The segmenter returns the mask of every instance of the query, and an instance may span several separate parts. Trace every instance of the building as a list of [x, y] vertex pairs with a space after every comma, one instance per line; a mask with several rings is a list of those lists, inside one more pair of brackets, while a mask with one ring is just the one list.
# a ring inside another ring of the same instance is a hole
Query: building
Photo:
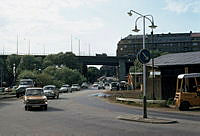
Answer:
[[[146, 35], [145, 44], [146, 48], [150, 50], [156, 50], [160, 52], [177, 53], [181, 52], [185, 52], [200, 51], [200, 33], [194, 33], [190, 32], [188, 33], [174, 33], [162, 34]], [[143, 40], [143, 36], [141, 35], [130, 35], [120, 40], [117, 46], [117, 56], [136, 56], [136, 55], [142, 48]]]
[[147, 65], [148, 76], [147, 80], [147, 84], [148, 92], [147, 91], [148, 98], [152, 98], [153, 96], [154, 95], [156, 99], [164, 99], [166, 100], [170, 98], [174, 98], [176, 89], [176, 85], [177, 77], [179, 74], [190, 73], [200, 73], [200, 51], [196, 52], [177, 53], [169, 54], [158, 57], [154, 59], [154, 63], [155, 71], [159, 71], [160, 73], [160, 75], [155, 76], [154, 81], [154, 89], [152, 88], [153, 86], [153, 81], [149, 73], [152, 69], [152, 62], [150, 61]]

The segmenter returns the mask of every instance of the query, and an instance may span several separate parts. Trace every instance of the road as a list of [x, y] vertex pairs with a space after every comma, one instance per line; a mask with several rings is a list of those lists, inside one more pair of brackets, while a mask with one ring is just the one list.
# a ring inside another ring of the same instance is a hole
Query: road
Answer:
[[22, 100], [16, 98], [0, 100], [0, 136], [141, 136], [145, 135], [152, 136], [161, 136], [159, 135], [167, 136], [171, 135], [178, 136], [188, 136], [190, 135], [195, 136], [199, 135], [200, 131], [200, 111], [196, 111], [195, 115], [191, 114], [187, 114], [179, 112], [164, 112], [160, 111], [148, 110], [148, 115], [151, 116], [161, 118], [176, 120], [178, 121], [178, 123], [170, 124], [155, 124], [118, 120], [117, 116], [125, 114], [131, 114], [142, 115], [142, 109], [128, 106], [124, 106], [119, 104], [115, 104], [109, 103], [99, 98], [90, 95], [99, 92], [99, 90], [87, 90], [66, 94], [60, 95], [60, 99], [50, 100], [48, 102], [48, 110], [46, 111], [35, 109], [31, 111], [25, 111], [24, 106]]

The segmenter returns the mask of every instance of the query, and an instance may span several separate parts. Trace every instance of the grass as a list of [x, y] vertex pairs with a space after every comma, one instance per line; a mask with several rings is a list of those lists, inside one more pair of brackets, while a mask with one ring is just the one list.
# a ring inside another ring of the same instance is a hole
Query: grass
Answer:
[[[137, 106], [142, 107], [144, 105], [140, 103], [139, 103], [123, 101], [117, 101], [116, 99], [117, 97], [126, 98], [141, 99], [143, 98], [143, 92], [140, 90], [126, 90], [124, 91], [109, 91], [103, 92], [110, 95], [112, 95], [106, 99], [108, 99], [108, 100], [112, 102], [117, 103], [128, 105]], [[165, 103], [161, 103], [157, 104], [147, 103], [147, 107], [153, 107], [151, 108], [162, 107], [167, 107], [169, 106]]]

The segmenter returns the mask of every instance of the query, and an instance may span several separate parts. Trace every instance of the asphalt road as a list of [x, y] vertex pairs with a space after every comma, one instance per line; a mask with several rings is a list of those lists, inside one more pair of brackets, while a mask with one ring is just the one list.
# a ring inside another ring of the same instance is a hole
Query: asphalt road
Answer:
[[142, 109], [128, 106], [124, 106], [117, 104], [112, 104], [90, 95], [100, 91], [96, 90], [85, 90], [83, 91], [77, 92], [69, 94], [64, 94], [60, 96], [60, 99], [50, 100], [48, 102], [48, 111], [43, 111], [38, 109], [34, 109], [31, 111], [25, 111], [23, 106], [22, 100], [14, 98], [15, 99], [8, 99], [0, 100], [0, 136], [142, 136], [146, 135], [151, 136], [190, 136], [194, 136], [199, 135], [200, 131], [200, 111], [196, 111], [194, 115], [189, 113], [173, 112], [164, 112], [160, 111], [148, 110], [148, 116], [176, 120], [180, 123], [170, 124], [155, 124], [118, 120], [117, 116], [125, 114], [131, 114], [142, 115]]

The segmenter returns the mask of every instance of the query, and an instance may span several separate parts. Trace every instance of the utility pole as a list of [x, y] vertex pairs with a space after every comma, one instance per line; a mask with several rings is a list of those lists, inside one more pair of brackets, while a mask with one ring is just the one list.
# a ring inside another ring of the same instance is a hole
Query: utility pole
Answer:
[[30, 55], [30, 41], [29, 39], [28, 48], [28, 55]]
[[73, 54], [73, 50], [72, 41], [72, 34], [71, 36], [71, 51]]
[[16, 52], [18, 56], [18, 33], [17, 35], [17, 52]]
[[79, 40], [79, 57], [80, 55], [80, 38]]
[[90, 43], [89, 45], [89, 57], [90, 55]]
[[43, 53], [45, 56], [45, 45], [43, 45]]

